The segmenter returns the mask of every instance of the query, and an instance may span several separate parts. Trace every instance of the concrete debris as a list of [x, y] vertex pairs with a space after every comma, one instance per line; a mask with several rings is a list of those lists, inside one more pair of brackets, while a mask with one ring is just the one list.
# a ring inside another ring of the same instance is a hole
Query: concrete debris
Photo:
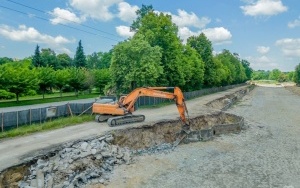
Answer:
[[23, 188], [36, 187], [54, 188], [73, 187], [83, 187], [84, 185], [95, 184], [108, 184], [110, 175], [113, 170], [115, 165], [127, 164], [131, 164], [132, 160], [132, 156], [131, 151], [127, 148], [121, 148], [115, 145], [111, 145], [110, 143], [113, 139], [112, 134], [107, 136], [88, 141], [81, 141], [59, 151], [54, 156], [36, 160], [38, 161], [29, 168], [30, 173], [19, 183], [19, 187]]

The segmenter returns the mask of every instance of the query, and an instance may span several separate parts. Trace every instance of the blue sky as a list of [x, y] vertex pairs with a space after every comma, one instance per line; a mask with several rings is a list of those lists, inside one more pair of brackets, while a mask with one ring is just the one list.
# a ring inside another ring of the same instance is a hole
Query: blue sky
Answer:
[[143, 5], [152, 5], [156, 11], [170, 14], [174, 23], [179, 26], [179, 36], [184, 42], [190, 35], [197, 35], [203, 32], [213, 42], [214, 53], [220, 53], [223, 49], [227, 49], [234, 53], [238, 53], [242, 59], [248, 60], [252, 68], [267, 70], [278, 68], [283, 71], [292, 71], [300, 61], [300, 0], [188, 0], [165, 0], [161, 1], [155, 0], [142, 1], [138, 0], [50, 0], [0, 0], [0, 57], [22, 58], [32, 56], [37, 44], [42, 48], [50, 48], [57, 53], [68, 53], [72, 58], [80, 39], [86, 55], [96, 52], [109, 50], [117, 43], [133, 35], [129, 30], [129, 26], [136, 17], [135, 11]]

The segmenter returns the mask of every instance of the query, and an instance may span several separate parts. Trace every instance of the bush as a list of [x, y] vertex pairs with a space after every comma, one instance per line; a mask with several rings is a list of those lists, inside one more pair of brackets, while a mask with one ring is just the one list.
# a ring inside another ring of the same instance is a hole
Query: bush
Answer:
[[14, 93], [9, 92], [5, 90], [0, 89], [0, 99], [12, 99], [16, 97]]

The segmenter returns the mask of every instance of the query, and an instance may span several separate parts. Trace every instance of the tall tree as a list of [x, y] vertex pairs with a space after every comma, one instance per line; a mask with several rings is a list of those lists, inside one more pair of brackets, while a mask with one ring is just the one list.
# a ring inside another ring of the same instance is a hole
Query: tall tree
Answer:
[[183, 63], [181, 60], [182, 56], [183, 46], [178, 36], [178, 28], [172, 21], [171, 16], [163, 13], [157, 14], [153, 12], [148, 12], [141, 20], [141, 24], [136, 34], [142, 35], [146, 38], [144, 38], [152, 47], [159, 46], [161, 49], [162, 54], [161, 63], [163, 67], [164, 73], [160, 78], [160, 84], [162, 85], [179, 86], [183, 86], [185, 83], [184, 77], [185, 77], [183, 69], [184, 67]]
[[74, 63], [75, 67], [86, 67], [86, 57], [84, 53], [83, 46], [82, 48], [81, 39], [78, 44], [78, 46], [76, 50], [76, 53], [74, 59]]
[[246, 60], [242, 60], [241, 62], [245, 70], [245, 73], [248, 80], [250, 80], [252, 76], [253, 70], [250, 66], [250, 63]]
[[187, 43], [189, 45], [197, 51], [201, 58], [204, 62], [204, 84], [207, 86], [214, 86], [217, 78], [216, 71], [216, 66], [213, 60], [213, 50], [211, 41], [206, 37], [204, 33], [202, 33], [198, 36], [193, 36], [188, 38]]
[[160, 64], [161, 56], [160, 48], [158, 46], [152, 47], [150, 45], [147, 41], [145, 41], [143, 35], [135, 35], [132, 39], [124, 42], [122, 42], [115, 46], [113, 55], [112, 59], [112, 63], [110, 68], [112, 76], [112, 81], [116, 87], [118, 93], [123, 92], [128, 92], [137, 87], [148, 86], [155, 86], [158, 82], [158, 78], [163, 74], [163, 70]]
[[35, 49], [35, 50], [34, 54], [32, 58], [32, 62], [33, 66], [38, 67], [46, 66], [45, 65], [42, 61], [39, 48], [39, 45], [37, 45]]
[[57, 57], [58, 65], [58, 69], [66, 68], [71, 66], [72, 60], [72, 59], [68, 54], [64, 53], [62, 54], [58, 54]]
[[55, 52], [52, 49], [48, 48], [44, 48], [46, 49], [42, 49], [40, 55], [43, 66], [47, 66], [51, 67], [55, 70], [59, 69], [60, 68], [59, 66]]
[[135, 19], [130, 27], [131, 31], [136, 31], [140, 28], [141, 24], [141, 21], [145, 16], [146, 15], [150, 12], [153, 12], [154, 10], [152, 6], [153, 5], [143, 5], [142, 3], [142, 8], [136, 11], [137, 16], [136, 21]]

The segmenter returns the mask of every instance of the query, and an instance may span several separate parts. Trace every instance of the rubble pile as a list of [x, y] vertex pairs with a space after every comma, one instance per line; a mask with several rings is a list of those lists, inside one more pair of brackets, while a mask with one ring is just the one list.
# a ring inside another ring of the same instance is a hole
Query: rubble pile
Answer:
[[109, 144], [113, 139], [112, 135], [108, 135], [88, 141], [81, 141], [59, 151], [54, 156], [43, 159], [38, 159], [36, 163], [31, 166], [29, 170], [29, 175], [25, 176], [23, 181], [19, 182], [19, 187], [23, 188], [34, 187], [43, 187], [47, 188], [58, 187], [62, 188], [63, 187], [82, 187], [83, 185], [94, 184], [108, 184], [110, 175], [115, 165], [126, 164], [130, 164], [132, 161], [131, 151], [127, 148], [121, 148], [115, 145]]

